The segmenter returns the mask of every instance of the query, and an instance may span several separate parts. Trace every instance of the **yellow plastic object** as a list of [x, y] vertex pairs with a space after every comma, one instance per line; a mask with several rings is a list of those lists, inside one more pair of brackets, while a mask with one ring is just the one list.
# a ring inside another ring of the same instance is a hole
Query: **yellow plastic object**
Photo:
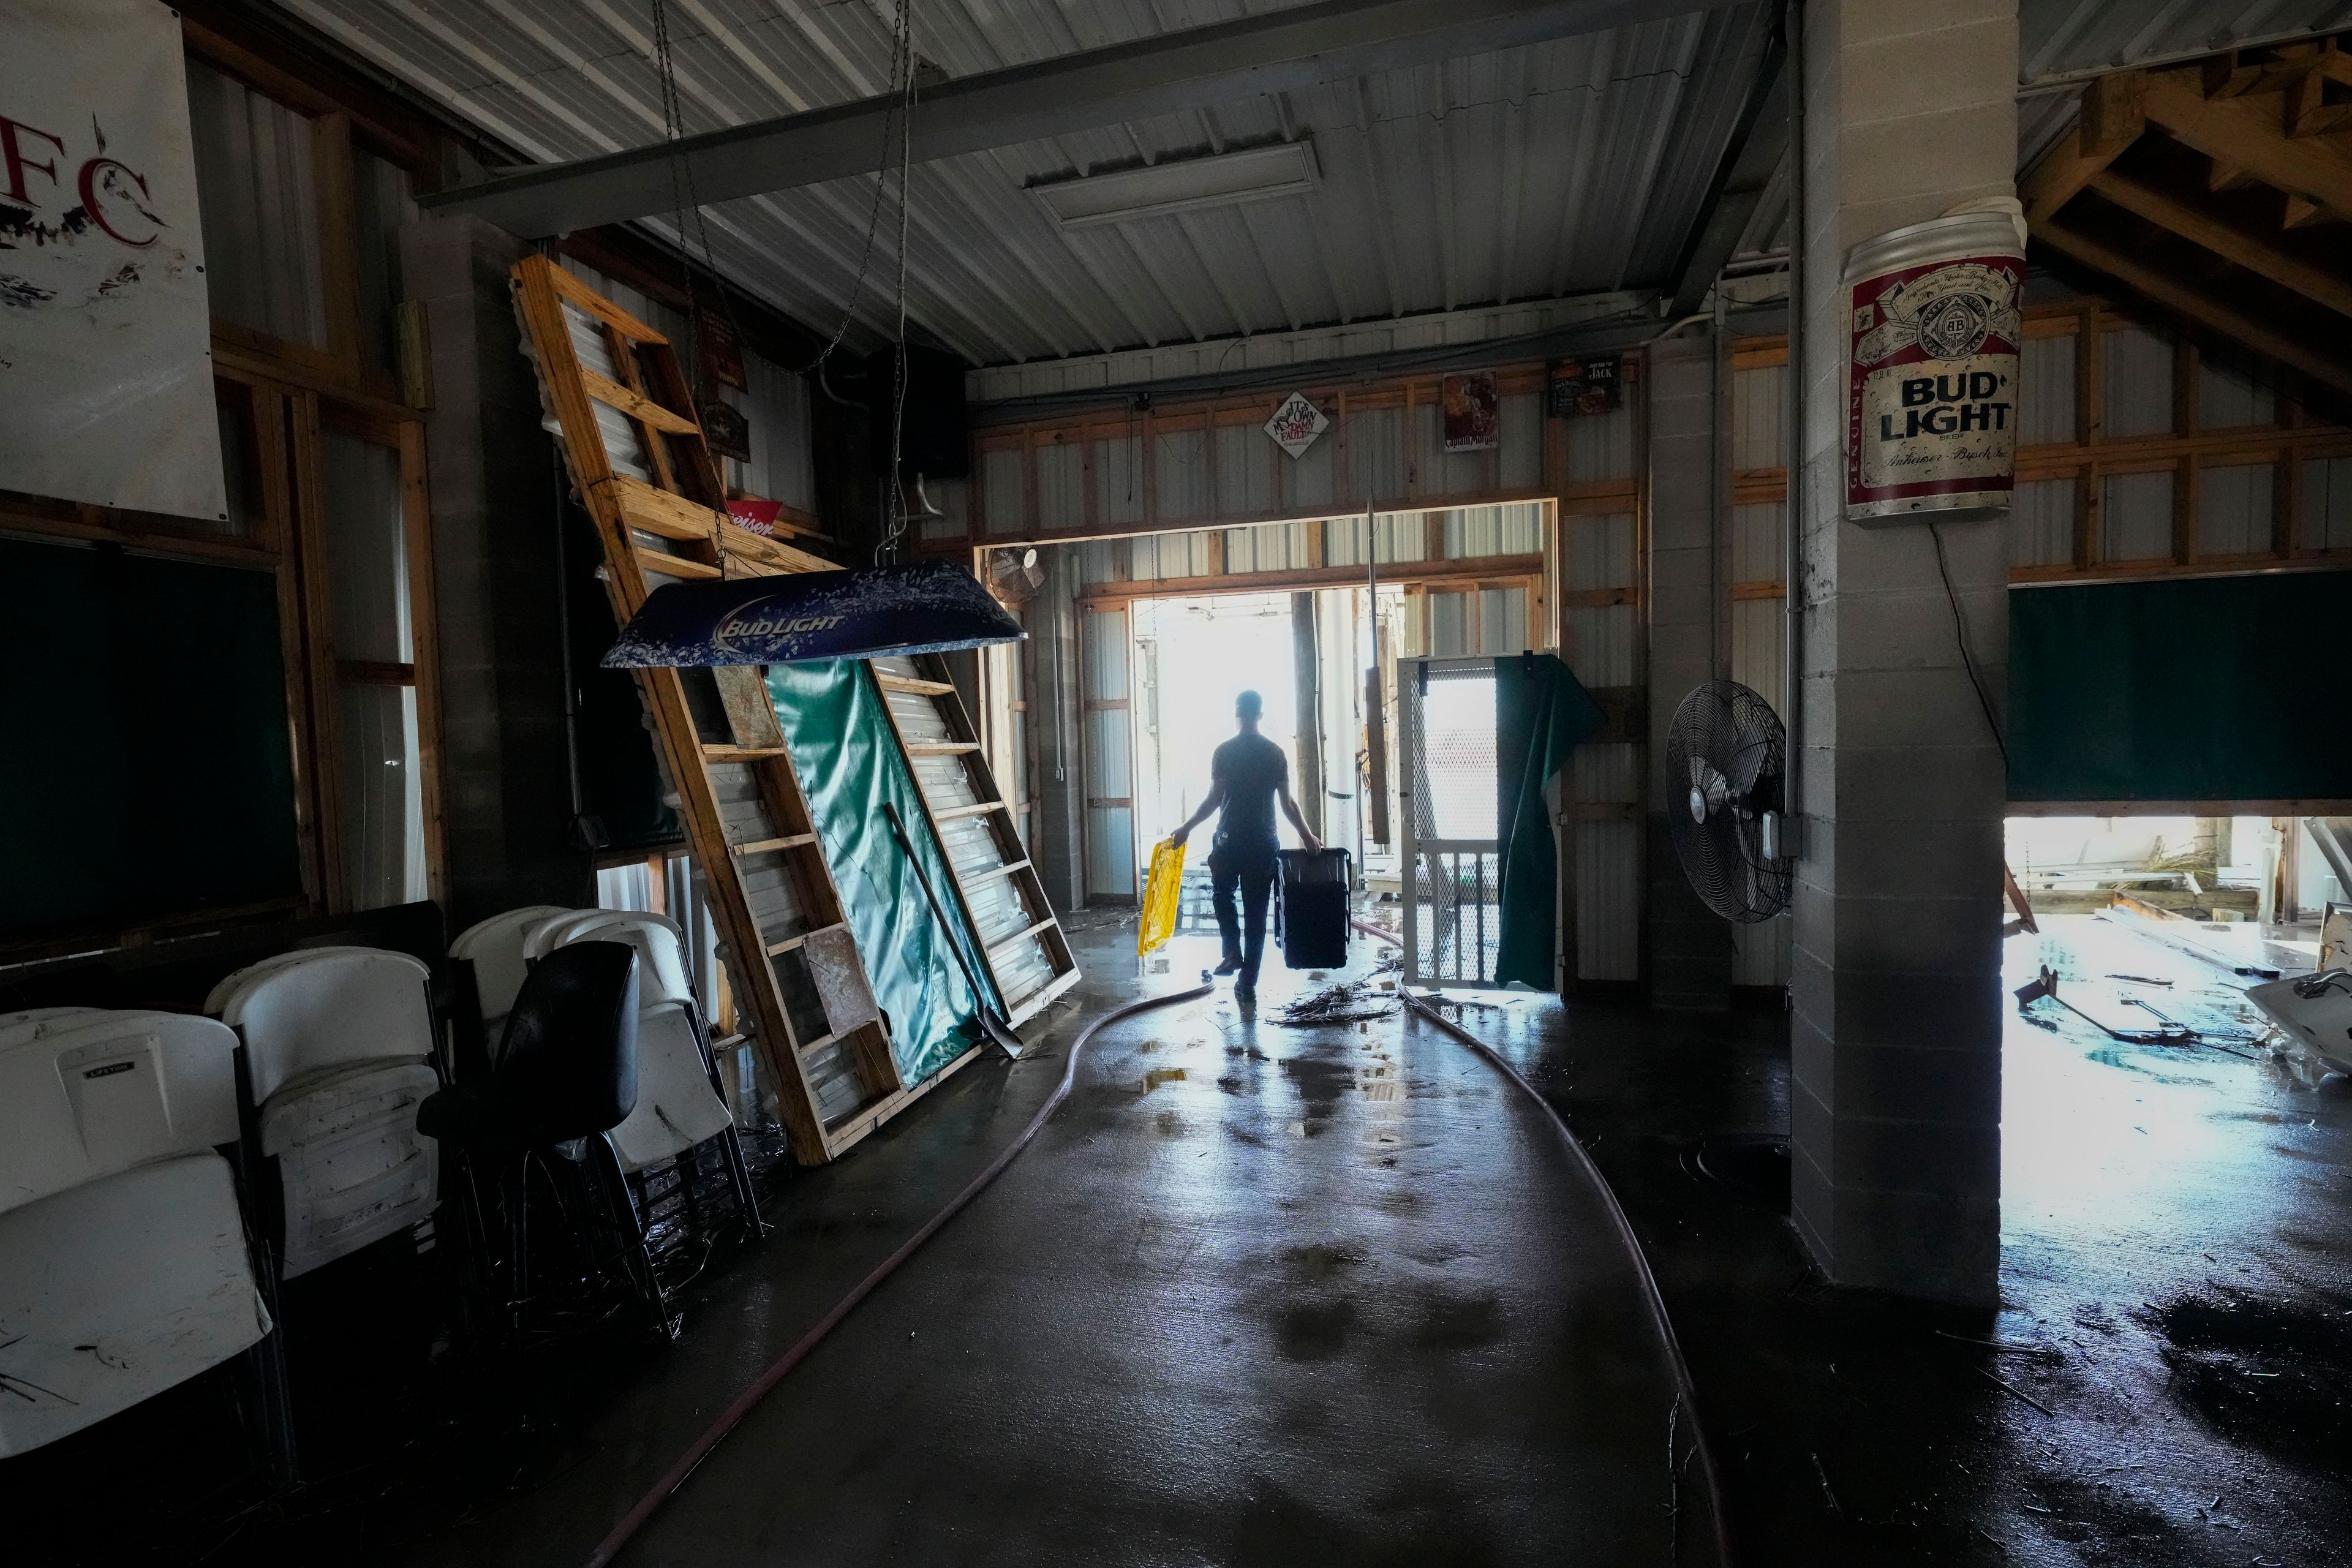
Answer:
[[1139, 931], [1139, 955], [1146, 954], [1167, 942], [1172, 936], [1178, 921], [1185, 847], [1171, 839], [1156, 844], [1146, 878]]

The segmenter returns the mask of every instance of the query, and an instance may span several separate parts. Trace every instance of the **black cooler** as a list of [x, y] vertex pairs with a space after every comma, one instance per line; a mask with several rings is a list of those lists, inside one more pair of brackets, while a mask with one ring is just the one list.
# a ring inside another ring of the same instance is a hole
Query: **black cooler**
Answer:
[[1280, 850], [1280, 909], [1277, 936], [1286, 966], [1292, 969], [1330, 969], [1344, 965], [1348, 959], [1349, 877], [1348, 850], [1329, 847], [1318, 851]]

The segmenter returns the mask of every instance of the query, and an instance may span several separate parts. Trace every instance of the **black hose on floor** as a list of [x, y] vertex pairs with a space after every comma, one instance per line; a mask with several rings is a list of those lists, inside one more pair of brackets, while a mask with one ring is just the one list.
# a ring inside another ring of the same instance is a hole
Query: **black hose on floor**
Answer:
[[[1627, 1253], [1633, 1260], [1644, 1300], [1671, 1364], [1680, 1407], [1687, 1412], [1701, 1486], [1706, 1496], [1718, 1564], [1728, 1565], [1732, 1561], [1723, 1499], [1714, 1462], [1698, 1419], [1695, 1386], [1647, 1257], [1613, 1192], [1587, 1151], [1549, 1100], [1508, 1059], [1482, 1040], [1444, 1017], [1400, 983], [1397, 993], [1410, 1010], [1474, 1052], [1526, 1093], [1549, 1121], [1566, 1149], [1601, 1195], [1603, 1205]], [[1398, 936], [1366, 921], [1350, 920], [1355, 930], [1391, 945], [1402, 947]], [[1672, 1464], [1673, 1424], [1669, 1425], [1669, 1458]]]
[[814, 1326], [763, 1372], [688, 1447], [603, 1540], [586, 1561], [587, 1568], [606, 1568], [663, 1505], [680, 1489], [701, 1462], [877, 1287], [1001, 1174], [1027, 1146], [1071, 1092], [1080, 1055], [1100, 1029], [1144, 1012], [1208, 995], [1214, 987], [1207, 983], [1189, 990], [1140, 1000], [1109, 1011], [1089, 1024], [1070, 1047], [1060, 1082], [1020, 1133], [952, 1199], [854, 1287]]

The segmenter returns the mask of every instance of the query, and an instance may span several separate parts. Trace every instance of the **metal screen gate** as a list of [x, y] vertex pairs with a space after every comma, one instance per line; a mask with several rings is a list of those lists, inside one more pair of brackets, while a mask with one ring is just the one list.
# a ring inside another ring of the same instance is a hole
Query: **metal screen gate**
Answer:
[[1411, 984], [1492, 985], [1500, 936], [1500, 847], [1496, 822], [1498, 767], [1495, 668], [1491, 658], [1399, 658], [1401, 838], [1405, 979]]

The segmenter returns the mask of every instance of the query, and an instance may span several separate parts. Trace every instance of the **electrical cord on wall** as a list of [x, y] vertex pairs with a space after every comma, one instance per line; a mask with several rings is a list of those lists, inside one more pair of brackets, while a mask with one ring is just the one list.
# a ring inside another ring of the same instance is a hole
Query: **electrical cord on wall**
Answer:
[[1931, 518], [1928, 526], [1942, 584], [1954, 621], [1956, 642], [1967, 673], [1978, 697], [1990, 731], [2003, 760], [2005, 773], [2011, 762], [2002, 729], [1972, 655], [1961, 608], [1949, 572], [1938, 522]]

